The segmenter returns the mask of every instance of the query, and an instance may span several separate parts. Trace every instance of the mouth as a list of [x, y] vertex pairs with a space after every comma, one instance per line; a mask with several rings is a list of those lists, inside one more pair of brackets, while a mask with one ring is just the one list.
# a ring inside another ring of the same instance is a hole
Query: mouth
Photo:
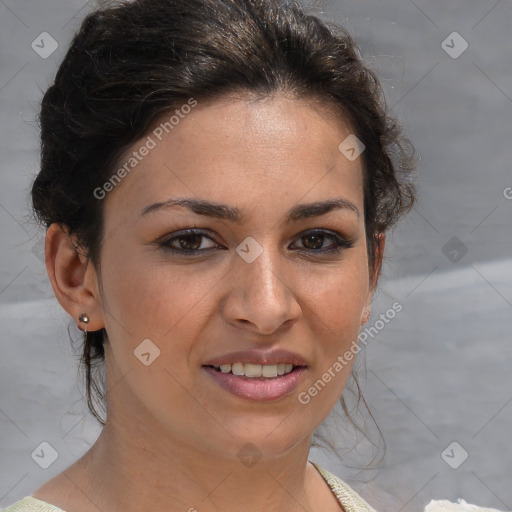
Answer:
[[291, 363], [267, 364], [264, 365], [238, 362], [231, 364], [223, 364], [218, 366], [210, 365], [205, 365], [204, 367], [214, 369], [216, 372], [224, 374], [230, 374], [239, 377], [250, 379], [266, 380], [279, 378], [288, 375], [298, 368], [302, 368], [305, 366], [294, 365]]
[[236, 397], [255, 402], [266, 402], [280, 400], [292, 394], [303, 382], [307, 371], [307, 367], [286, 363], [263, 365], [248, 363], [232, 363], [234, 364], [210, 365], [203, 365], [203, 369], [218, 387], [217, 388], [228, 392]]

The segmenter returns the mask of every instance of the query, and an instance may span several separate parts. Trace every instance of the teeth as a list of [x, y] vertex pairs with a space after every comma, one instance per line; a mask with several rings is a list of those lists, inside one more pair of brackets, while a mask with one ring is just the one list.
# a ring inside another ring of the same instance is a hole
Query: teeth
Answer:
[[245, 376], [250, 377], [261, 377], [262, 375], [262, 365], [252, 364], [245, 364], [244, 367], [244, 372]]
[[266, 365], [262, 366], [262, 376], [265, 377], [277, 377], [277, 365]]
[[233, 375], [243, 376], [244, 374], [244, 365], [241, 363], [236, 363], [232, 365], [232, 370]]
[[290, 373], [293, 369], [293, 365], [291, 364], [280, 363], [275, 365], [262, 365], [246, 363], [236, 363], [232, 364], [227, 364], [216, 367], [222, 373], [231, 373], [238, 376], [245, 376], [251, 378], [256, 378], [261, 377], [268, 378], [272, 378]]

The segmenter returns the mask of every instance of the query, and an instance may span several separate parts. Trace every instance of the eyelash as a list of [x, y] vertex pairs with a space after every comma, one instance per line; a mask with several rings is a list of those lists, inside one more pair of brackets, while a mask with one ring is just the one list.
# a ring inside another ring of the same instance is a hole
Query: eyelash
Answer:
[[[345, 238], [337, 232], [319, 229], [313, 229], [299, 235], [298, 239], [313, 235], [321, 235], [330, 238], [335, 242], [327, 249], [307, 249], [299, 250], [300, 254], [308, 252], [316, 255], [325, 254], [335, 254], [339, 252], [343, 249], [347, 249], [353, 247], [355, 241]], [[187, 229], [162, 241], [158, 242], [159, 247], [176, 254], [187, 256], [194, 256], [211, 252], [217, 250], [216, 248], [200, 249], [188, 250], [175, 248], [170, 245], [173, 241], [190, 236], [200, 236], [208, 239], [214, 242], [214, 240], [203, 231], [195, 229]]]

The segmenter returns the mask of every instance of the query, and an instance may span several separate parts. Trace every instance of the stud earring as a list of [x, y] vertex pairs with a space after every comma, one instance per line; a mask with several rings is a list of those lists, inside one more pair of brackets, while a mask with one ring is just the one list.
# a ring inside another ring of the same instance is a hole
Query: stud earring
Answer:
[[87, 335], [87, 325], [89, 322], [90, 321], [88, 315], [84, 313], [81, 313], [78, 318], [79, 322], [86, 324], [83, 330], [84, 334]]

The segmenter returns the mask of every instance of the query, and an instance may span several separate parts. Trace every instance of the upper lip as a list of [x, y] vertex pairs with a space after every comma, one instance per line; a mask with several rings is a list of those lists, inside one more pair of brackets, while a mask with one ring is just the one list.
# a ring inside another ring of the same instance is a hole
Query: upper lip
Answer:
[[203, 366], [216, 366], [239, 363], [243, 363], [263, 365], [288, 364], [292, 364], [295, 366], [307, 366], [306, 362], [304, 358], [297, 354], [283, 349], [273, 349], [269, 350], [257, 349], [250, 349], [246, 350], [233, 352], [213, 358], [207, 361]]

